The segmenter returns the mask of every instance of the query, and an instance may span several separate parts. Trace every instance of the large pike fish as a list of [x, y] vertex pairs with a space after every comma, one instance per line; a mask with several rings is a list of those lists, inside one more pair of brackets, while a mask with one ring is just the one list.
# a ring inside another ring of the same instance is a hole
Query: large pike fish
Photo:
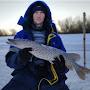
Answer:
[[62, 55], [63, 56], [65, 60], [65, 64], [67, 67], [68, 68], [71, 70], [73, 70], [73, 68], [74, 68], [77, 74], [80, 78], [84, 80], [85, 79], [85, 75], [89, 73], [90, 73], [90, 69], [84, 67], [79, 65], [79, 64], [76, 63], [77, 60], [80, 60], [80, 55], [76, 53], [68, 53], [56, 48], [49, 46], [37, 43], [37, 42], [24, 39], [8, 39], [7, 43], [11, 45], [21, 49], [26, 48], [30, 48], [28, 47], [32, 48], [32, 51], [29, 51], [30, 53], [34, 55], [34, 56], [44, 60], [46, 60], [53, 64], [53, 62], [55, 59], [53, 58], [58, 57], [60, 56], [58, 55]]

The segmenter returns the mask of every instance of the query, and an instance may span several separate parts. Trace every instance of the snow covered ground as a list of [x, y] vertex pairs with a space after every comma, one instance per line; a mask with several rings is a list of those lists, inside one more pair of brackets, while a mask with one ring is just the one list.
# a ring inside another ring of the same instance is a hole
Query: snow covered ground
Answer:
[[[7, 40], [7, 38], [13, 38], [11, 37], [0, 37], [0, 90], [1, 90], [2, 87], [7, 84], [12, 77], [11, 75], [10, 75], [13, 70], [6, 66], [5, 59], [5, 55], [8, 51], [9, 47], [10, 46], [5, 43]], [[63, 41], [67, 50], [67, 52], [75, 52], [80, 54], [81, 56], [81, 58], [79, 62], [77, 62], [81, 65], [83, 65], [83, 40], [82, 42], [83, 38], [82, 34], [74, 34], [76, 35], [71, 34], [69, 35], [61, 35]], [[90, 90], [90, 74], [88, 75], [87, 76], [86, 80], [80, 80], [75, 71], [69, 71], [67, 74], [68, 79], [67, 80], [66, 82], [68, 86], [70, 89], [71, 90]], [[90, 68], [90, 59], [89, 61], [90, 57], [90, 34], [87, 34], [86, 37], [86, 67]]]

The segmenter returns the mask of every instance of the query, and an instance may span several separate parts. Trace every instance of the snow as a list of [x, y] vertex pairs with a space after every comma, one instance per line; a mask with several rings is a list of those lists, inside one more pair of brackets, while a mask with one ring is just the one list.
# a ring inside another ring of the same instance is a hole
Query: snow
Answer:
[[[5, 86], [10, 80], [12, 78], [11, 73], [11, 72], [14, 70], [8, 67], [7, 66], [5, 62], [5, 56], [9, 49], [9, 45], [6, 44], [7, 38], [13, 38], [11, 37], [0, 37], [0, 90], [1, 90], [1, 88]], [[68, 35], [61, 35], [61, 37], [67, 50], [67, 52], [72, 52], [79, 53], [81, 56], [81, 58], [79, 62], [76, 63], [80, 63], [78, 64], [83, 65], [83, 38], [82, 34], [77, 34], [73, 35], [72, 34]], [[77, 75], [75, 71], [73, 70], [74, 71], [70, 71], [66, 74], [68, 78], [66, 82], [66, 83], [68, 86], [70, 90], [90, 90], [90, 74], [86, 75], [86, 80], [81, 80]], [[86, 39], [86, 67], [89, 68], [90, 68], [90, 55], [89, 57], [90, 53], [90, 41], [89, 43], [90, 38], [90, 34], [87, 34]]]

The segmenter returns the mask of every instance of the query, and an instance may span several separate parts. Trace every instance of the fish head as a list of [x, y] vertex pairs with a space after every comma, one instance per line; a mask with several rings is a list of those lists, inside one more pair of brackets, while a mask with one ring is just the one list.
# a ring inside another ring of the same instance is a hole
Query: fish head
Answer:
[[18, 40], [14, 39], [7, 39], [9, 40], [5, 43], [7, 43], [11, 45], [15, 45], [13, 46], [18, 45]]
[[7, 43], [13, 46], [17, 47], [21, 49], [30, 47], [30, 41], [29, 41], [25, 39], [8, 39]]

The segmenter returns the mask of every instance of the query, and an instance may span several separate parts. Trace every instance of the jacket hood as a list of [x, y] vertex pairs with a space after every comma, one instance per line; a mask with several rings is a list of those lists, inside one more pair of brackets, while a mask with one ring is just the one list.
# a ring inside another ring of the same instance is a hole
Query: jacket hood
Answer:
[[[45, 21], [44, 21], [44, 25], [48, 26], [47, 25], [51, 25], [52, 24], [52, 17], [51, 17], [51, 12], [49, 8], [45, 2], [42, 1], [36, 1], [31, 4], [26, 11], [24, 15], [24, 17], [21, 16], [18, 22], [19, 25], [23, 26], [23, 27], [26, 27], [29, 26], [30, 27], [32, 25], [33, 22], [33, 20], [32, 20], [33, 18], [32, 17], [33, 16], [33, 9], [38, 6], [42, 7], [45, 13]], [[46, 24], [48, 24], [46, 25]]]

